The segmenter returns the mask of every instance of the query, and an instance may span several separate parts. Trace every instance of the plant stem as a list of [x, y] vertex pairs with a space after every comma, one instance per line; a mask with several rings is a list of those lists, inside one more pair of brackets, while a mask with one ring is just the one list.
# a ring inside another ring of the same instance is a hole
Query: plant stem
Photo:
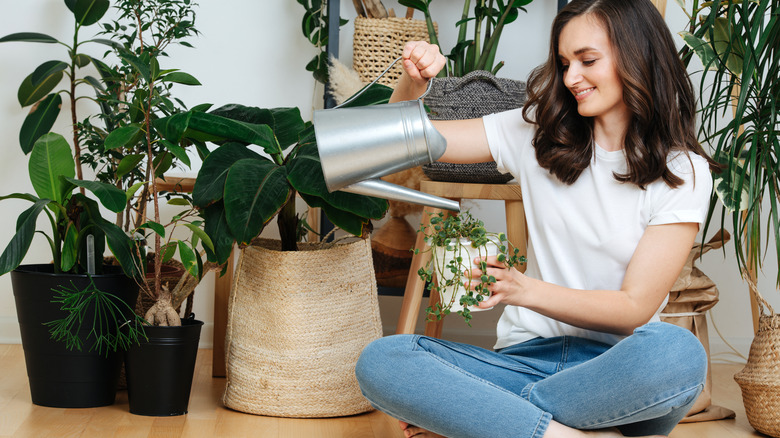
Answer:
[[297, 251], [297, 221], [295, 204], [296, 192], [292, 191], [286, 202], [278, 213], [277, 221], [282, 247], [282, 251]]
[[[74, 160], [76, 165], [77, 179], [82, 180], [83, 176], [81, 161], [81, 156], [78, 130], [76, 129], [78, 121], [76, 106], [76, 64], [78, 45], [78, 34], [80, 26], [77, 22], [75, 26], [73, 44], [73, 49], [71, 54], [70, 71], [70, 95], [71, 117], [71, 121], [73, 128]], [[83, 196], [85, 193], [85, 189], [80, 186], [80, 191]]]

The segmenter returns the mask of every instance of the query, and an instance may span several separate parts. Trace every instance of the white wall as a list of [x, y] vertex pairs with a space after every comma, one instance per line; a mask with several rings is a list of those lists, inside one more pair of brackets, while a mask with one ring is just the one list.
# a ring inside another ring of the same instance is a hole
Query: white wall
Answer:
[[[293, 0], [225, 0], [200, 2], [197, 24], [203, 35], [193, 41], [195, 49], [179, 48], [170, 50], [172, 57], [162, 68], [179, 68], [194, 75], [204, 84], [200, 87], [179, 87], [178, 95], [188, 105], [210, 102], [219, 105], [234, 102], [264, 107], [298, 106], [307, 120], [314, 105], [320, 105], [320, 90], [304, 67], [316, 51], [299, 31], [303, 8]], [[18, 132], [26, 112], [16, 103], [16, 91], [20, 81], [44, 60], [64, 58], [62, 47], [42, 44], [0, 43], [0, 143], [4, 149], [0, 170], [0, 194], [31, 190], [26, 171], [27, 162], [18, 145]], [[529, 70], [544, 60], [547, 50], [550, 24], [555, 14], [557, 1], [537, 0], [528, 7], [528, 12], [506, 28], [497, 59], [507, 61], [499, 76], [525, 80]], [[747, 287], [741, 280], [733, 259], [731, 246], [724, 253], [715, 251], [707, 254], [699, 267], [719, 285], [722, 299], [712, 313], [722, 334], [746, 354], [752, 335]], [[68, 39], [70, 34], [68, 12], [61, 0], [30, 0], [23, 2], [0, 1], [0, 33], [35, 31], [47, 33], [60, 39]], [[9, 276], [0, 277], [0, 342], [20, 342]], [[487, 343], [499, 312], [493, 311], [477, 317], [473, 328], [468, 328], [459, 321], [445, 323], [445, 336]], [[441, 45], [448, 51], [455, 41], [455, 23], [459, 17], [462, 2], [433, 1], [432, 12], [439, 24]], [[202, 346], [209, 346], [211, 341], [213, 281], [211, 273], [196, 290], [195, 313], [207, 323], [202, 340]], [[4, 245], [12, 237], [17, 215], [27, 206], [22, 201], [2, 201], [0, 220], [0, 242]], [[472, 201], [466, 204], [494, 230], [505, 229], [501, 203]], [[340, 44], [340, 60], [350, 66], [354, 10], [350, 1], [341, 0], [342, 16], [351, 20], [342, 29]], [[759, 284], [762, 292], [780, 310], [780, 301], [773, 282], [777, 274], [777, 259], [769, 255]], [[393, 329], [401, 298], [382, 297], [383, 319], [389, 331]], [[43, 238], [37, 236], [25, 262], [48, 262], [50, 258]], [[685, 17], [674, 2], [668, 2], [667, 22], [674, 33], [684, 28]], [[715, 352], [726, 350], [712, 329], [711, 341]], [[392, 0], [384, 0], [385, 6], [394, 8], [399, 16], [406, 10]], [[61, 133], [67, 132], [67, 122], [63, 116]], [[91, 35], [88, 28], [83, 36]]]

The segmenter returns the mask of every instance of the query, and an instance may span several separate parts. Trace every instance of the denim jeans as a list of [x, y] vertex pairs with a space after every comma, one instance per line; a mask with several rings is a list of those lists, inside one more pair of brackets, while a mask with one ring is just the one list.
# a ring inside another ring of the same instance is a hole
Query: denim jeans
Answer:
[[448, 437], [500, 438], [517, 437], [543, 437], [551, 419], [577, 429], [594, 429], [617, 427], [627, 436], [656, 434], [667, 435], [687, 413], [703, 388], [707, 365], [706, 353], [697, 338], [689, 331], [667, 323], [653, 322], [638, 328], [632, 334], [613, 346], [577, 337], [538, 338], [497, 351], [416, 335], [396, 335], [378, 339], [367, 346], [358, 360], [356, 373], [362, 392], [373, 406], [393, 417]]

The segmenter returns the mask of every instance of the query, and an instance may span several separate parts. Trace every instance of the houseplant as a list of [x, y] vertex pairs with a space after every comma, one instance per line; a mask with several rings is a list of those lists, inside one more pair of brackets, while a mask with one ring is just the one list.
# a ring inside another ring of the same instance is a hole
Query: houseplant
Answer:
[[[446, 214], [442, 212], [432, 215], [428, 224], [423, 223], [419, 232], [425, 235], [426, 251], [431, 251], [431, 258], [417, 273], [426, 282], [428, 290], [438, 295], [439, 299], [435, 305], [426, 309], [429, 321], [439, 320], [453, 312], [460, 314], [469, 325], [472, 318], [472, 311], [483, 310], [474, 307], [491, 295], [487, 287], [496, 279], [486, 274], [487, 262], [481, 261], [478, 265], [472, 261], [477, 257], [497, 256], [497, 260], [509, 268], [525, 263], [525, 257], [520, 255], [520, 250], [511, 246], [504, 233], [486, 232], [483, 222], [466, 211], [456, 215]], [[478, 268], [483, 272], [478, 281], [470, 276], [473, 268]], [[473, 292], [465, 287], [466, 282], [477, 283]], [[414, 253], [420, 253], [419, 247]]]
[[[381, 219], [387, 208], [387, 201], [344, 192], [329, 193], [324, 182], [312, 124], [303, 121], [298, 108], [265, 109], [232, 104], [206, 112], [195, 110], [158, 120], [158, 128], [170, 142], [207, 141], [218, 145], [205, 159], [196, 179], [193, 200], [204, 214], [206, 231], [215, 247], [207, 253], [210, 261], [223, 264], [237, 243], [241, 251], [230, 296], [226, 340], [227, 384], [223, 401], [231, 409], [263, 415], [313, 417], [356, 414], [371, 408], [361, 395], [354, 374], [354, 364], [364, 345], [381, 335], [376, 289], [368, 238], [372, 219]], [[299, 243], [305, 223], [295, 206], [298, 197], [311, 207], [319, 207], [337, 227], [362, 238], [350, 244], [323, 244]], [[367, 91], [355, 104], [386, 99], [390, 91], [385, 86]], [[256, 239], [272, 219], [276, 219], [280, 240]]]
[[[516, 20], [519, 15], [519, 10], [525, 11], [524, 6], [530, 4], [533, 0], [509, 0], [505, 3], [501, 0], [476, 0], [472, 9], [471, 0], [465, 0], [461, 19], [456, 24], [458, 31], [458, 36], [455, 44], [447, 56], [449, 60], [448, 67], [440, 73], [440, 77], [447, 75], [461, 77], [473, 71], [487, 71], [495, 75], [500, 68], [504, 65], [503, 61], [496, 63], [495, 58], [498, 45], [504, 26]], [[433, 0], [399, 0], [400, 4], [423, 12], [427, 25], [430, 40], [432, 44], [440, 45], [430, 12], [430, 5]], [[469, 39], [468, 25], [473, 25], [473, 36]]]
[[700, 139], [714, 150], [713, 156], [722, 166], [722, 171], [714, 176], [715, 182], [711, 210], [704, 229], [712, 223], [715, 203], [721, 201], [723, 221], [730, 217], [733, 228], [733, 243], [738, 265], [757, 302], [758, 324], [746, 367], [734, 377], [742, 388], [744, 406], [751, 425], [762, 433], [780, 437], [780, 419], [775, 415], [780, 407], [780, 378], [777, 373], [780, 344], [780, 318], [763, 298], [757, 288], [757, 272], [762, 266], [762, 256], [771, 244], [780, 256], [778, 189], [780, 180], [777, 170], [777, 156], [780, 151], [780, 66], [780, 0], [698, 2], [694, 0], [690, 14], [690, 29], [681, 34], [689, 47], [681, 54], [686, 61], [695, 52], [705, 68], [699, 86], [702, 102]]
[[[181, 193], [161, 193], [158, 182], [168, 170], [178, 165], [190, 166], [186, 148], [193, 143], [172, 143], [160, 136], [155, 123], [157, 119], [184, 111], [186, 106], [172, 93], [175, 85], [199, 85], [198, 80], [186, 73], [166, 66], [168, 47], [178, 44], [189, 47], [188, 38], [199, 34], [195, 26], [196, 4], [188, 0], [117, 0], [114, 5], [117, 13], [115, 20], [103, 23], [103, 34], [109, 38], [115, 64], [101, 63], [98, 68], [104, 86], [96, 96], [101, 109], [98, 118], [101, 126], [88, 119], [79, 125], [79, 132], [90, 149], [84, 158], [95, 170], [98, 177], [131, 193], [124, 211], [117, 215], [117, 224], [144, 242], [151, 242], [149, 264], [143, 264], [146, 280], [141, 283], [143, 296], [151, 299], [137, 309], [146, 318], [145, 339], [129, 348], [126, 354], [126, 373], [130, 413], [142, 415], [165, 416], [185, 414], [187, 410], [202, 323], [191, 316], [182, 319], [177, 310], [183, 301], [192, 294], [203, 274], [216, 265], [204, 262], [201, 253], [207, 249], [213, 249], [210, 239], [202, 229], [203, 221], [188, 195]], [[183, 266], [183, 272], [172, 277], [161, 269], [177, 255]], [[169, 220], [162, 220], [163, 194], [169, 205], [182, 209]], [[177, 229], [184, 231], [183, 238], [175, 234]]]
[[[29, 155], [29, 174], [36, 195], [19, 193], [2, 197], [33, 201], [33, 206], [23, 212], [17, 222], [17, 232], [0, 258], [0, 273], [11, 272], [28, 368], [33, 403], [51, 406], [74, 407], [99, 406], [113, 403], [120, 357], [113, 351], [137, 338], [138, 333], [131, 331], [127, 339], [115, 328], [131, 317], [122, 310], [135, 302], [137, 291], [134, 278], [138, 267], [131, 239], [117, 226], [101, 217], [100, 205], [115, 212], [124, 208], [126, 193], [108, 184], [83, 179], [80, 163], [80, 148], [76, 136], [72, 148], [62, 135], [51, 132], [58, 115], [63, 95], [70, 97], [71, 119], [76, 120], [76, 101], [83, 97], [76, 89], [87, 81], [76, 73], [94, 59], [80, 51], [84, 42], [79, 39], [80, 30], [97, 22], [108, 8], [108, 2], [65, 2], [75, 18], [72, 46], [42, 33], [16, 33], [0, 38], [0, 42], [32, 42], [64, 45], [68, 49], [66, 61], [46, 61], [26, 78], [19, 89], [18, 95], [21, 106], [34, 106], [21, 127], [20, 144], [23, 152]], [[21, 265], [36, 232], [44, 234], [52, 251], [51, 265]], [[106, 243], [125, 271], [104, 267], [101, 262]], [[50, 233], [36, 229], [36, 220], [44, 211], [51, 225]], [[102, 310], [98, 302], [119, 310], [115, 318]], [[65, 88], [55, 91], [64, 76], [68, 76]], [[50, 364], [55, 356], [60, 366], [53, 370]], [[105, 330], [87, 330], [94, 323]], [[88, 189], [98, 201], [85, 195]], [[66, 342], [51, 342], [51, 336]], [[21, 290], [29, 284], [32, 290]], [[81, 351], [83, 344], [90, 351]]]

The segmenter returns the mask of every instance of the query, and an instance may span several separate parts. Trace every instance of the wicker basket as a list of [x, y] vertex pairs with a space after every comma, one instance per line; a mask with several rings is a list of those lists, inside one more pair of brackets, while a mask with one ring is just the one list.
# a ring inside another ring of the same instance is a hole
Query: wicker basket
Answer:
[[299, 244], [300, 251], [280, 251], [280, 241], [262, 239], [241, 251], [229, 300], [226, 339], [226, 385], [223, 400], [226, 407], [251, 414], [285, 417], [328, 417], [352, 415], [368, 411], [372, 408], [359, 389], [354, 370], [359, 355], [367, 344], [383, 335], [369, 239], [323, 249], [317, 244]]
[[[733, 377], [742, 390], [743, 402], [749, 422], [753, 428], [762, 433], [774, 437], [780, 437], [780, 315], [774, 313], [772, 308], [754, 287], [750, 287], [757, 299], [760, 311], [759, 328], [751, 345], [747, 365]], [[765, 314], [764, 308], [768, 309], [769, 314]]]
[[[402, 55], [404, 45], [410, 41], [430, 41], [425, 21], [395, 17], [378, 19], [357, 16], [354, 21], [353, 48], [353, 68], [358, 74], [361, 80], [366, 83], [373, 81], [394, 61]], [[402, 65], [398, 63], [377, 82], [391, 87], [395, 86], [402, 73]], [[433, 27], [437, 30], [435, 22]]]

